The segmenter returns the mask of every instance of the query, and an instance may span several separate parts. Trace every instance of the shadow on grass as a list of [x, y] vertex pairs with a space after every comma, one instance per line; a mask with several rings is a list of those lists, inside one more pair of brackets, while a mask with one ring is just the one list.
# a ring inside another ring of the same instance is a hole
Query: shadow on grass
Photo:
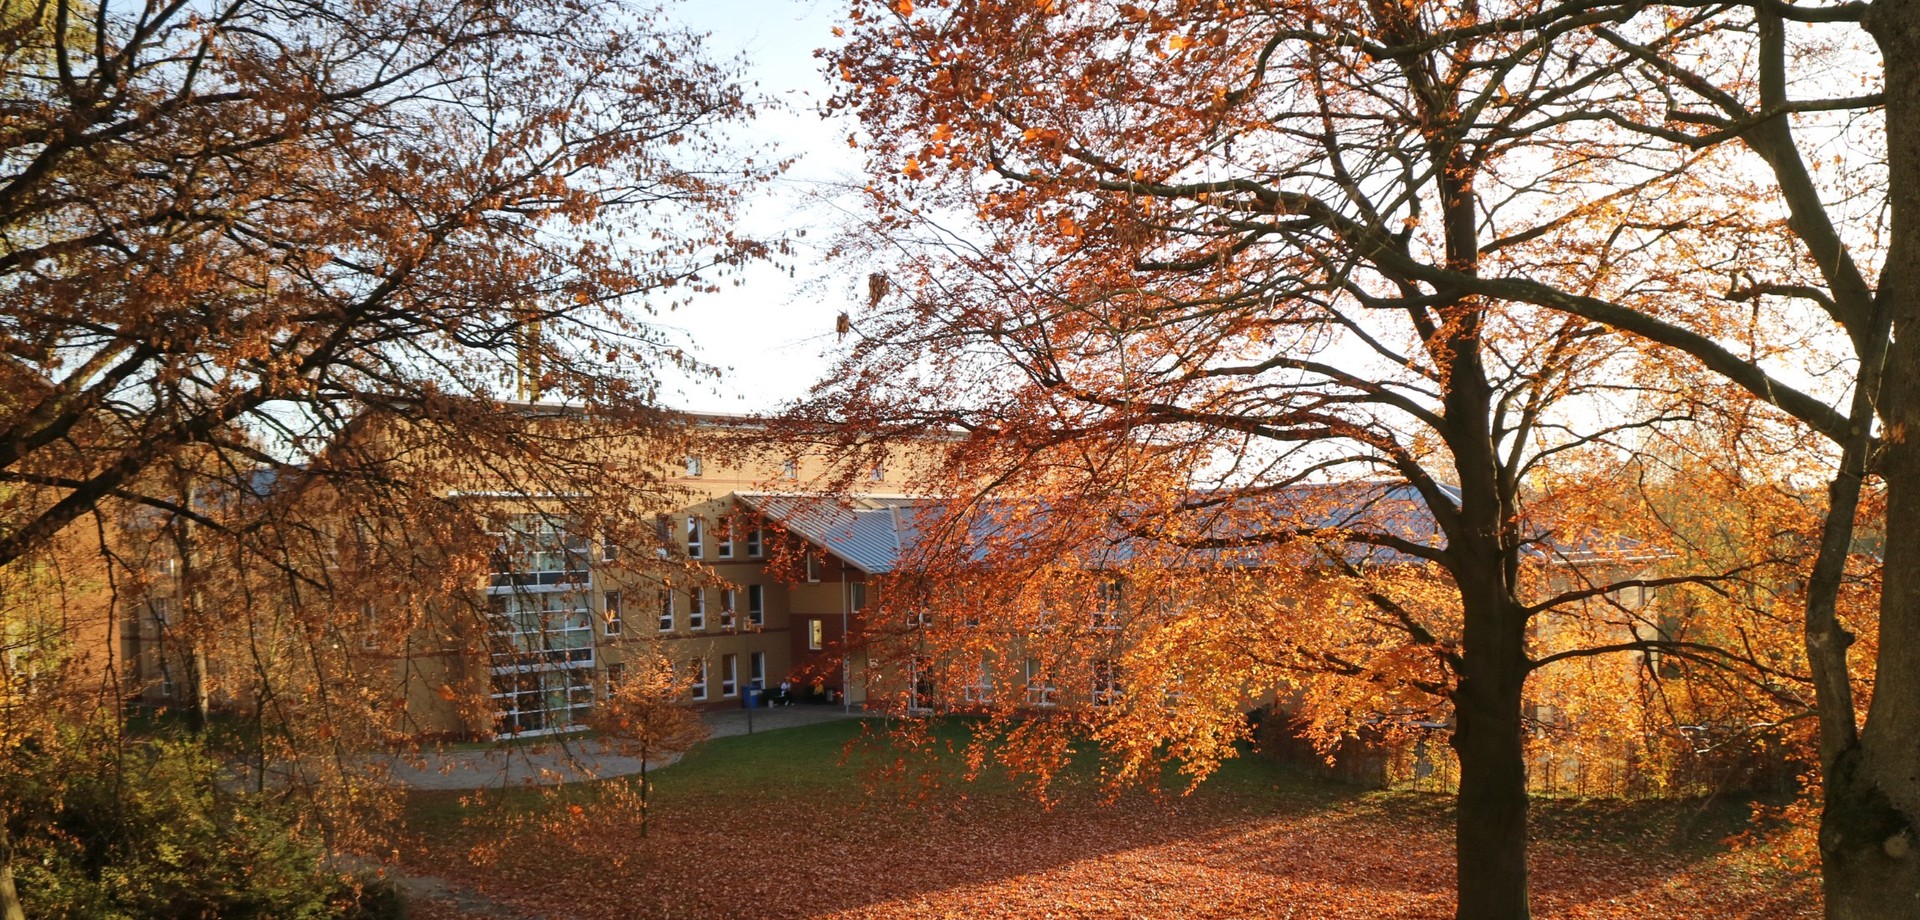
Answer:
[[[1079, 758], [1062, 777], [1052, 809], [1042, 807], [1002, 771], [919, 798], [871, 784], [863, 777], [898, 755], [889, 748], [859, 744], [860, 725], [831, 723], [707, 742], [674, 767], [655, 773], [650, 837], [640, 838], [628, 809], [632, 778], [539, 791], [510, 789], [465, 805], [456, 793], [420, 793], [411, 797], [410, 824], [430, 845], [414, 860], [423, 870], [458, 878], [533, 915], [549, 910], [553, 892], [566, 892], [565, 915], [577, 917], [900, 917], [929, 916], [1445, 917], [1451, 910], [1451, 801], [1422, 793], [1362, 791], [1257, 757], [1231, 761], [1190, 796], [1179, 781], [1160, 794], [1128, 792], [1107, 806], [1091, 758]], [[1536, 809], [1544, 839], [1536, 849], [1542, 916], [1669, 916], [1690, 890], [1673, 880], [1720, 853], [1718, 841], [1744, 820], [1736, 804], [1545, 802]], [[1807, 905], [1790, 897], [1758, 913], [1723, 912], [1723, 917], [1797, 917]], [[943, 743], [964, 741], [966, 726], [942, 725], [934, 736]], [[1647, 911], [1616, 910], [1616, 898], [1645, 900]], [[962, 769], [951, 757], [933, 766], [951, 776]], [[494, 842], [480, 863], [465, 855]]]

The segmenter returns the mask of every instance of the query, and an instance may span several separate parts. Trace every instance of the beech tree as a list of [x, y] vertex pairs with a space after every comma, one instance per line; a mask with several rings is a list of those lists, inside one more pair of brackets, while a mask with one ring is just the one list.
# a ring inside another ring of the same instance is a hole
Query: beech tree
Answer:
[[[1658, 24], [1595, 31], [1626, 66], [1615, 73], [1644, 92], [1665, 94], [1665, 106], [1631, 111], [1601, 106], [1588, 112], [1641, 143], [1709, 153], [1725, 166], [1726, 201], [1772, 224], [1695, 220], [1671, 252], [1674, 268], [1694, 268], [1708, 283], [1691, 287], [1692, 310], [1549, 289], [1525, 277], [1433, 280], [1554, 307], [1628, 331], [1744, 388], [1828, 439], [1835, 454], [1818, 553], [1809, 572], [1802, 634], [1817, 696], [1822, 807], [1819, 849], [1829, 917], [1909, 917], [1920, 899], [1920, 864], [1910, 856], [1915, 817], [1920, 814], [1920, 746], [1913, 741], [1920, 686], [1912, 678], [1911, 538], [1902, 526], [1915, 486], [1903, 436], [1912, 403], [1905, 390], [1915, 364], [1899, 325], [1910, 318], [1914, 144], [1900, 119], [1911, 103], [1913, 8], [1903, 3], [1842, 3], [1691, 10], [1667, 5]], [[1874, 490], [1884, 489], [1885, 538], [1878, 611], [1848, 616], [1841, 607], [1860, 508], [1883, 500]], [[1757, 339], [1804, 345], [1811, 327], [1843, 379], [1796, 388], [1781, 378], [1779, 352], [1748, 348]], [[1753, 319], [1730, 321], [1714, 303], [1744, 305]], [[1740, 261], [1701, 259], [1702, 247]], [[1867, 633], [1881, 641], [1853, 647]]]
[[[725, 68], [701, 59], [697, 41], [646, 11], [616, 4], [334, 3], [123, 4], [46, 1], [9, 5], [0, 37], [6, 126], [0, 133], [0, 270], [8, 305], [1, 317], [0, 567], [55, 549], [56, 536], [111, 502], [116, 523], [136, 508], [243, 546], [291, 578], [317, 577], [298, 566], [295, 538], [339, 537], [344, 521], [304, 521], [300, 535], [256, 516], [285, 502], [253, 490], [259, 470], [277, 474], [279, 494], [329, 492], [338, 509], [404, 521], [406, 507], [480, 480], [496, 491], [542, 493], [541, 482], [609, 483], [633, 465], [607, 462], [616, 429], [663, 431], [665, 418], [650, 405], [655, 371], [689, 360], [648, 321], [648, 313], [715, 282], [715, 273], [769, 251], [727, 229], [732, 202], [767, 171], [729, 153], [714, 133], [751, 112]], [[539, 396], [569, 403], [567, 413], [501, 409], [501, 401]]]
[[722, 155], [712, 130], [748, 114], [747, 102], [722, 69], [699, 58], [696, 41], [645, 12], [610, 4], [265, 4], [239, 0], [213, 8], [44, 1], [7, 32], [5, 163], [0, 208], [4, 240], [6, 396], [0, 476], [24, 487], [9, 492], [0, 564], [20, 558], [109, 496], [185, 511], [156, 490], [151, 472], [190, 445], [212, 445], [262, 466], [316, 453], [368, 405], [484, 417], [486, 398], [535, 391], [601, 406], [645, 403], [652, 366], [679, 359], [638, 310], [710, 284], [715, 270], [765, 251], [726, 229], [728, 206], [759, 171]]
[[[753, 110], [732, 72], [657, 12], [617, 2], [166, 2], [24, 0], [0, 14], [0, 472], [0, 578], [9, 588], [41, 586], [79, 552], [101, 561], [57, 594], [8, 593], [1, 741], [54, 743], [54, 723], [97, 718], [114, 731], [123, 689], [112, 666], [81, 676], [73, 652], [97, 622], [110, 656], [115, 625], [157, 578], [145, 559], [165, 552], [199, 563], [179, 576], [178, 640], [229, 653], [211, 691], [235, 693], [258, 728], [255, 779], [325, 811], [372, 796], [351, 753], [404, 728], [353, 659], [362, 647], [395, 653], [486, 654], [484, 645], [428, 619], [487, 614], [476, 596], [504, 509], [487, 496], [575, 496], [530, 508], [613, 544], [640, 535], [648, 496], [663, 496], [658, 468], [634, 442], [664, 443], [673, 423], [653, 406], [656, 374], [669, 366], [700, 369], [650, 318], [771, 248], [731, 232], [734, 202], [773, 170], [719, 136]], [[357, 825], [321, 823], [340, 843]]]
[[[1593, 608], [1615, 592], [1755, 577], [1760, 561], [1654, 577], [1620, 564], [1634, 554], [1586, 492], [1632, 498], [1595, 471], [1687, 424], [1748, 425], [1749, 396], [1698, 379], [1535, 290], [1655, 310], [1692, 302], [1692, 288], [1648, 283], [1673, 277], [1676, 229], [1700, 218], [1743, 232], [1759, 225], [1696, 176], [1703, 153], [1664, 143], [1606, 143], [1604, 114], [1659, 106], [1596, 26], [1634, 20], [1639, 7], [1535, 4], [1026, 4], [971, 2], [917, 9], [906, 3], [856, 5], [849, 42], [833, 59], [847, 86], [838, 101], [863, 118], [880, 237], [909, 251], [852, 329], [862, 336], [810, 411], [845, 414], [880, 432], [916, 424], [957, 425], [970, 433], [942, 484], [963, 497], [918, 563], [944, 572], [981, 554], [1012, 562], [1011, 610], [1058, 614], [1069, 596], [1093, 604], [1087, 573], [1114, 571], [1149, 585], [1156, 570], [1206, 582], [1183, 606], [1162, 594], [1146, 645], [1191, 666], [1127, 661], [1161, 675], [1142, 695], [1209, 703], [1140, 733], [1143, 752], [1169, 740], [1204, 767], [1244, 705], [1295, 671], [1346, 710], [1449, 719], [1460, 768], [1457, 845], [1460, 917], [1526, 917], [1528, 682], [1594, 656], [1682, 655], [1751, 675], [1750, 688], [1806, 676], [1739, 651], [1665, 636], [1647, 613]], [[1761, 360], [1818, 361], [1806, 342], [1743, 338], [1739, 382], [1833, 435], [1846, 430], [1844, 414], [1778, 380]], [[1388, 481], [1338, 489], [1307, 487], [1331, 474]], [[1489, 279], [1527, 278], [1527, 297]]]

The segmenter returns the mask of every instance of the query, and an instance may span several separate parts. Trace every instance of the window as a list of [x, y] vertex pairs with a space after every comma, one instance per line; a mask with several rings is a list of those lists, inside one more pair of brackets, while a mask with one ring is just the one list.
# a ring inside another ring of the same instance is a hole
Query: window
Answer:
[[658, 627], [660, 632], [671, 632], [675, 627], [675, 616], [673, 598], [673, 593], [669, 590], [660, 590], [659, 595], [659, 618]]
[[659, 557], [664, 558], [669, 555], [669, 548], [673, 542], [672, 521], [670, 516], [662, 514], [655, 517], [655, 528], [658, 547], [656, 552]]
[[738, 679], [737, 654], [724, 654], [722, 658], [721, 681], [722, 697], [734, 697], [738, 695]]
[[824, 643], [824, 628], [822, 620], [814, 618], [808, 620], [808, 649], [813, 650], [822, 650]]
[[748, 558], [760, 558], [763, 554], [763, 539], [762, 528], [754, 527], [746, 534], [746, 550]]
[[870, 473], [871, 480], [877, 482], [884, 481], [886, 477], [884, 461], [876, 461], [871, 468]]
[[847, 585], [849, 605], [851, 611], [861, 611], [866, 605], [866, 585], [861, 582], [854, 582]]
[[688, 598], [688, 630], [705, 630], [705, 622], [704, 590], [696, 588], [689, 591]]
[[377, 611], [372, 602], [365, 602], [362, 607], [361, 615], [362, 637], [362, 649], [368, 649], [378, 648], [380, 636]]
[[496, 731], [501, 735], [542, 734], [569, 728], [592, 706], [593, 690], [592, 671], [583, 668], [537, 671], [514, 670], [494, 674], [492, 695]]
[[931, 712], [933, 708], [934, 694], [933, 662], [931, 656], [915, 655], [910, 658], [908, 670], [908, 693], [907, 708], [909, 712]]
[[797, 479], [798, 469], [798, 463], [796, 459], [788, 459], [783, 461], [782, 470], [782, 478], [789, 480]]
[[1118, 704], [1122, 698], [1121, 670], [1118, 664], [1109, 660], [1099, 660], [1094, 663], [1091, 690], [1091, 701], [1096, 706], [1112, 706]]
[[530, 514], [512, 516], [504, 521], [494, 535], [499, 541], [492, 554], [493, 571], [491, 585], [495, 587], [546, 586], [587, 583], [592, 543], [564, 521], [548, 515]]
[[732, 629], [735, 625], [735, 611], [736, 589], [729, 588], [721, 590], [720, 597], [719, 625], [723, 629]]
[[1049, 707], [1057, 704], [1057, 690], [1046, 673], [1040, 659], [1027, 659], [1026, 664], [1026, 686], [1025, 697], [1027, 705]]
[[685, 459], [685, 468], [687, 477], [699, 477], [703, 475], [703, 463], [702, 458], [695, 456], [687, 456]]
[[604, 562], [615, 562], [619, 560], [620, 556], [620, 548], [618, 544], [608, 540], [602, 542], [601, 547], [601, 557]]
[[608, 664], [605, 669], [605, 693], [610, 698], [625, 681], [625, 664]]
[[747, 618], [752, 625], [759, 626], [764, 625], [765, 614], [764, 605], [764, 589], [762, 585], [755, 584], [747, 586]]
[[593, 659], [593, 615], [588, 597], [569, 591], [516, 588], [487, 596], [491, 625], [489, 644], [492, 667], [521, 669], [565, 665], [590, 665]]
[[987, 704], [993, 702], [993, 689], [990, 666], [983, 662], [974, 680], [963, 689], [963, 697], [968, 703]]
[[703, 537], [700, 517], [689, 515], [687, 521], [686, 553], [689, 558], [696, 559], [703, 558]]
[[611, 591], [604, 594], [603, 616], [605, 621], [604, 630], [605, 634], [609, 636], [620, 635], [622, 628], [621, 592]]
[[716, 557], [722, 559], [730, 559], [734, 556], [733, 529], [728, 519], [722, 518], [719, 523], [716, 535]]
[[752, 689], [759, 690], [766, 689], [766, 656], [764, 652], [751, 652], [749, 658], [749, 684]]
[[1166, 687], [1164, 702], [1167, 707], [1172, 708], [1180, 707], [1189, 701], [1189, 696], [1184, 676], [1177, 673], [1171, 675]]
[[689, 665], [690, 682], [689, 687], [691, 698], [695, 700], [707, 700], [707, 677], [706, 662], [704, 658], [695, 658], [690, 660]]
[[[922, 609], [917, 609], [908, 612], [905, 619], [907, 628], [912, 629], [928, 627], [932, 622], [932, 615], [929, 611]], [[970, 625], [977, 625], [976, 623]]]
[[821, 581], [821, 569], [819, 555], [810, 547], [803, 552], [803, 561], [805, 573], [805, 581], [809, 583], [817, 583]]
[[1117, 580], [1104, 580], [1097, 585], [1089, 618], [1089, 626], [1096, 630], [1117, 630], [1120, 626], [1120, 617], [1122, 590], [1121, 582]]

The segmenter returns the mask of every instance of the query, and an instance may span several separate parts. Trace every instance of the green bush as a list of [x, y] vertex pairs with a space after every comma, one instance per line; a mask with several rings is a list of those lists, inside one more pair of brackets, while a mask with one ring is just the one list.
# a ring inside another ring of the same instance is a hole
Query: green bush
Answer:
[[290, 812], [266, 798], [233, 789], [220, 766], [196, 741], [164, 738], [87, 743], [65, 737], [59, 745], [17, 747], [3, 773], [17, 888], [29, 917], [146, 920], [354, 918], [358, 920], [390, 920], [404, 915], [396, 888], [376, 883], [364, 885], [327, 868], [320, 845], [294, 821]]

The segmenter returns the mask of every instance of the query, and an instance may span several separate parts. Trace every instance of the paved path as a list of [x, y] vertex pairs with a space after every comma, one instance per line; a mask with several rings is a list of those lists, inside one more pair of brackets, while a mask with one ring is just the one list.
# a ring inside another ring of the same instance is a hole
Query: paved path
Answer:
[[[642, 765], [638, 758], [614, 753], [596, 739], [558, 737], [543, 743], [523, 743], [484, 749], [426, 752], [416, 757], [393, 755], [385, 761], [394, 779], [417, 789], [461, 789], [498, 788], [519, 785], [550, 785], [587, 779], [623, 776], [640, 772]], [[874, 716], [857, 710], [850, 713], [836, 706], [797, 705], [750, 710], [740, 709], [714, 711], [703, 714], [713, 738], [747, 734], [750, 723], [754, 732], [779, 730], [824, 722]], [[667, 766], [678, 759], [678, 755], [651, 761], [651, 770]]]

